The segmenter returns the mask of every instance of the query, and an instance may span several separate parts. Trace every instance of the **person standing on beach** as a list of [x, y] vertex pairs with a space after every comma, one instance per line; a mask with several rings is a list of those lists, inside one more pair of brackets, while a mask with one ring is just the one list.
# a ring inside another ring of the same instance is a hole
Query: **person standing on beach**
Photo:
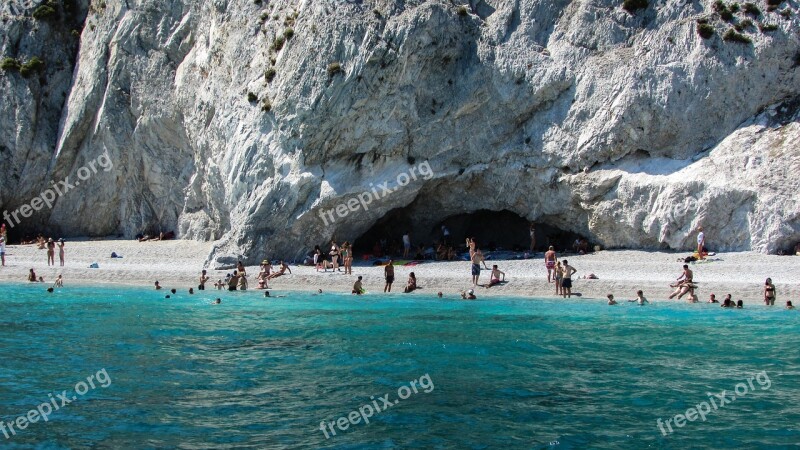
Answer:
[[702, 226], [698, 227], [697, 246], [698, 259], [704, 259], [705, 239], [703, 228]]
[[564, 272], [561, 262], [557, 262], [554, 271], [553, 279], [554, 279], [556, 286], [556, 295], [562, 295], [563, 293], [562, 283]]
[[764, 293], [764, 299], [765, 305], [770, 306], [774, 306], [776, 297], [776, 292], [775, 287], [772, 282], [771, 278], [767, 278], [765, 282]]
[[52, 238], [49, 238], [46, 245], [47, 250], [48, 266], [55, 266], [55, 260], [54, 262], [55, 252], [55, 244]]
[[63, 238], [60, 238], [58, 242], [59, 251], [60, 265], [62, 268], [65, 264], [65, 248], [64, 250], [65, 243]]
[[352, 275], [352, 271], [353, 251], [351, 244], [346, 240], [341, 247], [341, 252], [345, 271], [344, 272], [345, 275]]
[[405, 232], [402, 237], [403, 245], [404, 249], [403, 254], [403, 258], [407, 260], [411, 246], [410, 235], [408, 231], [405, 231]]
[[450, 232], [448, 228], [444, 225], [441, 226], [442, 236], [442, 242], [445, 247], [449, 244], [450, 234]]
[[205, 283], [211, 278], [207, 276], [207, 270], [203, 269], [200, 276], [199, 281], [198, 290], [205, 290]]
[[[475, 249], [475, 251], [471, 253], [471, 270], [473, 286], [474, 287], [478, 285], [481, 268], [480, 264], [483, 263], [484, 268], [488, 269], [485, 263], [485, 259], [480, 249]], [[474, 244], [475, 243], [474, 238], [471, 242]]]
[[5, 242], [5, 237], [1, 235], [0, 236], [0, 262], [2, 263], [2, 267], [6, 266], [5, 265], [5, 247], [6, 249]]
[[384, 292], [391, 292], [391, 287], [395, 276], [393, 264], [393, 260], [391, 258], [385, 267], [385, 279], [386, 283], [384, 288]]
[[571, 291], [572, 283], [571, 278], [577, 271], [575, 268], [569, 265], [567, 260], [563, 260], [563, 266], [564, 274], [561, 282], [562, 290], [562, 295], [564, 298], [571, 297]]
[[331, 258], [333, 269], [334, 272], [339, 270], [339, 255], [340, 251], [338, 246], [335, 241], [331, 240], [331, 250], [329, 254]]
[[536, 242], [535, 235], [535, 227], [533, 222], [531, 222], [529, 231], [531, 243], [530, 244], [530, 252], [533, 253], [535, 252], [535, 246]]
[[553, 246], [549, 246], [548, 250], [544, 256], [545, 264], [547, 269], [547, 273], [548, 283], [550, 283], [552, 278], [553, 272], [555, 268], [556, 262], [556, 253]]

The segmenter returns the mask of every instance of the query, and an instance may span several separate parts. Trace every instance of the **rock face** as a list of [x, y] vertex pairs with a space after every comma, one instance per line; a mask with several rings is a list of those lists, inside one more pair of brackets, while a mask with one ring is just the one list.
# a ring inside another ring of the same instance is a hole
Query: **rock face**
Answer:
[[[511, 211], [527, 219], [586, 236], [605, 247], [691, 249], [696, 227], [703, 224], [713, 249], [775, 251], [800, 240], [800, 207], [796, 201], [800, 180], [800, 26], [794, 2], [771, 8], [756, 0], [760, 14], [739, 11], [726, 23], [708, 1], [655, 3], [630, 13], [613, 1], [473, 0], [463, 6], [448, 1], [218, 0], [203, 1], [112, 0], [56, 3], [58, 16], [45, 21], [30, 17], [38, 4], [16, 0], [3, 5], [2, 55], [23, 59], [40, 54], [47, 68], [29, 79], [12, 70], [3, 71], [0, 125], [0, 207], [12, 212], [93, 161], [107, 156], [114, 169], [94, 171], [86, 181], [58, 198], [55, 204], [15, 223], [11, 234], [45, 230], [66, 235], [121, 235], [174, 230], [184, 239], [219, 240], [208, 260], [222, 266], [239, 258], [252, 262], [268, 256], [294, 258], [330, 238], [354, 240], [390, 212], [402, 209], [421, 236], [450, 216], [480, 210]], [[698, 35], [698, 19], [705, 19], [715, 33], [707, 40]], [[722, 39], [735, 24], [750, 43]], [[74, 37], [69, 20], [82, 25], [76, 62]]]

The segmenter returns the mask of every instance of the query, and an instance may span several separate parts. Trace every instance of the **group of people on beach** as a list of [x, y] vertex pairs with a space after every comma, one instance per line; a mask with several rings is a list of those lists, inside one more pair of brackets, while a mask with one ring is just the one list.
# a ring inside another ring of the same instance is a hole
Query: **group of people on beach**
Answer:
[[[59, 258], [59, 266], [65, 267], [65, 242], [62, 237], [56, 241], [52, 238], [45, 239], [43, 235], [39, 234], [36, 240], [24, 240], [21, 245], [37, 245], [37, 249], [46, 249], [47, 263], [48, 266], [56, 266], [55, 257], [55, 252], [58, 248]], [[8, 241], [6, 225], [4, 223], [0, 225], [0, 266], [6, 266], [6, 245]]]

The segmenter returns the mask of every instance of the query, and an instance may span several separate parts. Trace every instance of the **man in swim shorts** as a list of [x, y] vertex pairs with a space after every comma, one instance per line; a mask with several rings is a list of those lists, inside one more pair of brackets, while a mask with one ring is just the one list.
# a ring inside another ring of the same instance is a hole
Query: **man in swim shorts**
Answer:
[[480, 264], [482, 263], [487, 270], [484, 257], [480, 249], [476, 249], [472, 255], [471, 258], [472, 265], [471, 270], [473, 286], [477, 286], [480, 274], [481, 268]]
[[393, 261], [394, 260], [390, 259], [385, 267], [385, 279], [386, 283], [384, 288], [384, 292], [391, 292], [391, 287], [394, 280], [394, 276], [395, 276], [394, 272]]
[[556, 258], [556, 253], [553, 246], [549, 246], [548, 250], [544, 256], [547, 272], [548, 283], [550, 283], [552, 279], [554, 268], [555, 270]]
[[501, 283], [501, 275], [503, 283], [505, 280], [505, 273], [499, 270], [497, 265], [493, 265], [492, 270], [490, 276], [490, 283], [485, 287], [489, 288], [493, 286]]
[[561, 282], [562, 288], [562, 295], [564, 298], [571, 297], [571, 289], [572, 285], [571, 278], [577, 271], [575, 268], [569, 265], [567, 260], [563, 260], [563, 266], [564, 274]]

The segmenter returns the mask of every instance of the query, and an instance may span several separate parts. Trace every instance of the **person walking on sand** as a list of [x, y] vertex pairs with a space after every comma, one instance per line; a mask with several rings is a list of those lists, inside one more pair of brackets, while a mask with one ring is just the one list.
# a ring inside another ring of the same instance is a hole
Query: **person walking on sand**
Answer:
[[394, 260], [390, 259], [385, 267], [384, 273], [385, 275], [385, 282], [384, 292], [391, 292], [391, 287], [394, 280], [395, 275], [394, 270], [393, 261]]
[[5, 248], [6, 250], [5, 237], [1, 235], [0, 236], [0, 262], [2, 263], [1, 267], [5, 267]]
[[[471, 271], [472, 277], [473, 287], [476, 287], [479, 283], [479, 279], [481, 268], [481, 263], [483, 263], [484, 268], [488, 270], [488, 268], [485, 263], [485, 259], [480, 249], [476, 249], [471, 256]], [[474, 240], [471, 241], [474, 243]]]
[[564, 274], [561, 282], [562, 290], [562, 296], [565, 298], [571, 298], [572, 277], [577, 271], [575, 268], [569, 265], [567, 260], [563, 260], [563, 266]]
[[60, 265], [62, 268], [65, 264], [65, 250], [64, 245], [65, 247], [65, 242], [63, 238], [60, 238], [58, 242], [59, 251]]
[[776, 298], [776, 292], [775, 287], [772, 282], [771, 278], [767, 278], [765, 282], [764, 291], [764, 299], [765, 305], [770, 306], [774, 306]]
[[696, 230], [698, 231], [697, 242], [697, 247], [698, 259], [704, 259], [705, 239], [704, 231], [702, 225]]
[[47, 250], [48, 266], [55, 266], [55, 259], [54, 261], [55, 253], [55, 247], [56, 245], [52, 238], [49, 238], [46, 245]]
[[549, 246], [548, 250], [544, 256], [545, 264], [547, 269], [547, 273], [548, 283], [550, 283], [552, 278], [553, 273], [556, 263], [556, 253], [553, 246]]
[[410, 235], [408, 231], [405, 231], [402, 237], [403, 247], [404, 247], [403, 254], [403, 258], [407, 260], [409, 252], [410, 251], [411, 245]]

